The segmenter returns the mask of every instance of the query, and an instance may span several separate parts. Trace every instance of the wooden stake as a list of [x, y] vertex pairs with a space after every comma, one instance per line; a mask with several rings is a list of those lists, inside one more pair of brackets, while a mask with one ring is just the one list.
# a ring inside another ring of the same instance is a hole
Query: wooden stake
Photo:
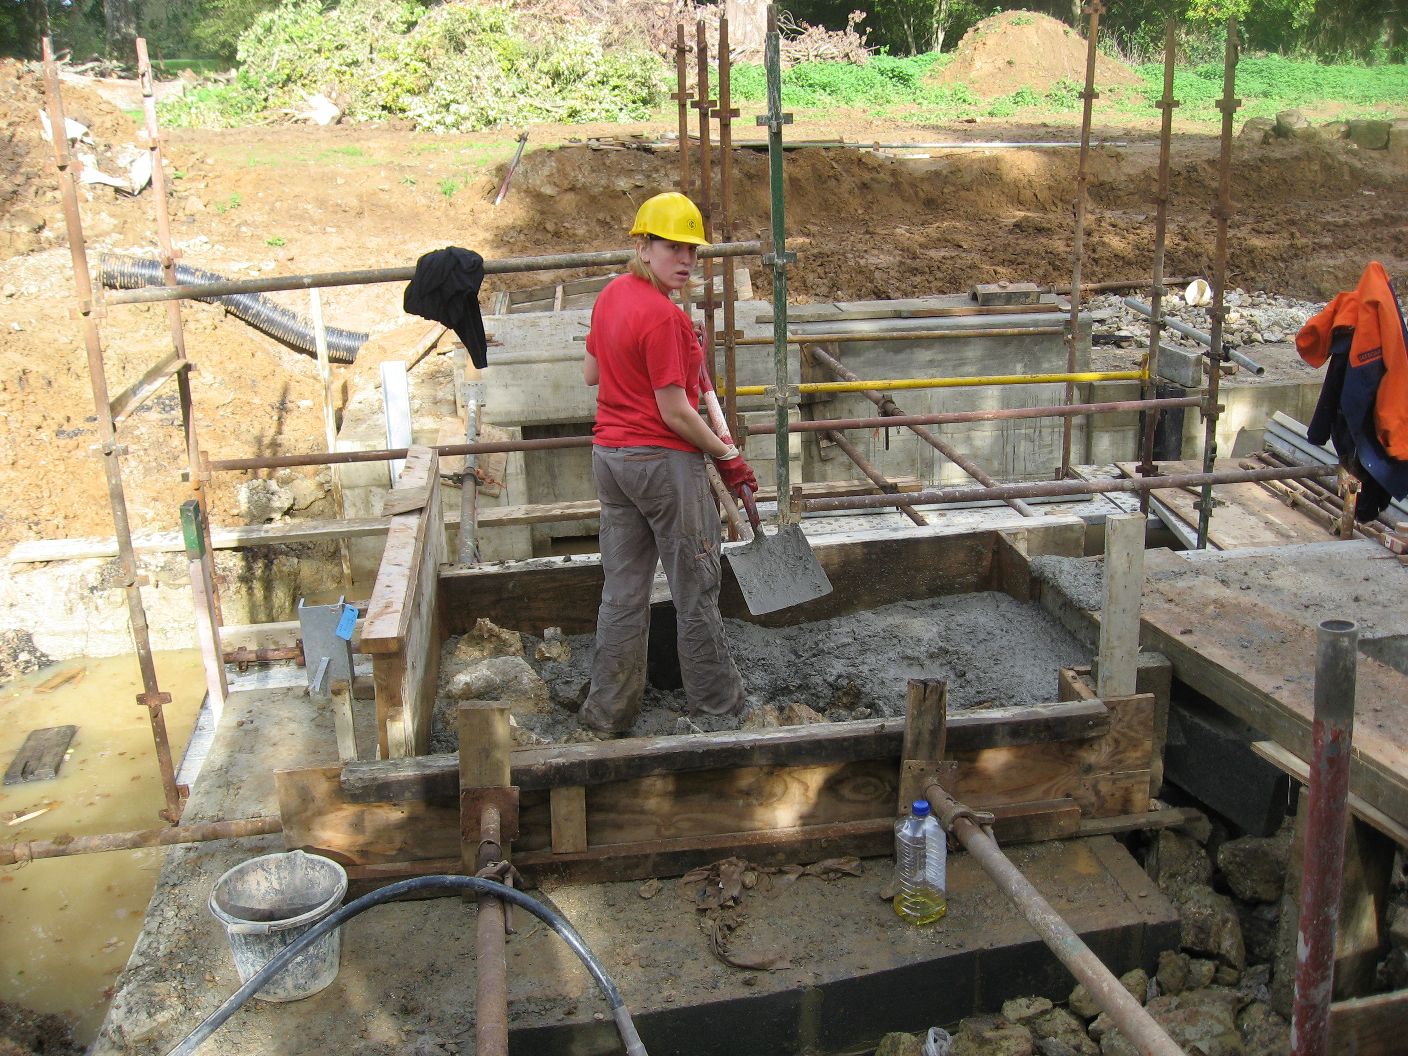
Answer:
[[931, 782], [933, 768], [942, 761], [946, 746], [947, 728], [947, 685], [945, 681], [934, 679], [911, 679], [908, 684], [898, 803], [899, 812], [907, 812], [914, 799], [923, 797], [924, 789]]
[[1102, 608], [1096, 693], [1101, 699], [1135, 694], [1142, 596], [1145, 517], [1135, 514], [1109, 516], [1106, 521], [1104, 567], [1104, 599]]

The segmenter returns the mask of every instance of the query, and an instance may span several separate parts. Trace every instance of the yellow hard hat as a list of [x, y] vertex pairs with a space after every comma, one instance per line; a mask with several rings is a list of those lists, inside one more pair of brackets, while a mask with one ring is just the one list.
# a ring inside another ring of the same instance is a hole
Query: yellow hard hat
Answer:
[[639, 208], [630, 232], [631, 236], [648, 235], [676, 242], [705, 246], [710, 244], [705, 237], [703, 219], [699, 208], [686, 196], [677, 192], [664, 192], [647, 199]]

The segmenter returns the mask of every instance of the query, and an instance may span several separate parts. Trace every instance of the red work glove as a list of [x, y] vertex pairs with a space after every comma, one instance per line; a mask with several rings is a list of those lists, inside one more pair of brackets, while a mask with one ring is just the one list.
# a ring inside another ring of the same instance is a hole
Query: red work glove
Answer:
[[733, 494], [740, 495], [741, 489], [746, 486], [753, 492], [757, 492], [757, 481], [752, 469], [742, 456], [735, 453], [732, 458], [722, 459], [715, 459], [715, 465], [723, 482]]

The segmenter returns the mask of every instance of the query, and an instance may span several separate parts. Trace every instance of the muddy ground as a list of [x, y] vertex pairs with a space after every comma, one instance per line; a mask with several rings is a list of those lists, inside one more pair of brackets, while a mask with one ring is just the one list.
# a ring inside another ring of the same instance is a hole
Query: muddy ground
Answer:
[[[505, 204], [491, 204], [513, 144], [510, 132], [438, 137], [389, 127], [266, 126], [227, 131], [170, 130], [167, 151], [173, 236], [185, 263], [233, 277], [411, 265], [419, 254], [449, 243], [475, 248], [489, 258], [619, 247], [638, 201], [677, 179], [678, 159], [673, 150], [597, 149], [565, 139], [642, 133], [656, 139], [673, 128], [665, 120], [633, 125], [535, 127]], [[1070, 278], [1075, 150], [949, 151], [925, 160], [898, 160], [852, 149], [805, 149], [786, 158], [789, 245], [800, 257], [789, 275], [790, 296], [801, 302], [945, 293], [1003, 279], [1066, 284]], [[0, 63], [0, 156], [11, 178], [0, 203], [0, 429], [0, 548], [22, 539], [109, 534], [111, 522], [98, 458], [81, 327], [71, 316], [74, 287], [57, 186], [38, 133], [39, 81], [26, 67]], [[1236, 141], [1230, 282], [1316, 300], [1351, 285], [1371, 258], [1400, 273], [1408, 266], [1408, 171], [1382, 151], [1361, 151], [1346, 142]], [[212, 458], [314, 450], [323, 445], [315, 364], [210, 305], [186, 305], [183, 314], [201, 442]], [[1123, 142], [1093, 149], [1083, 279], [1095, 282], [1139, 277], [1151, 266], [1157, 144], [1152, 123], [1097, 109], [1095, 139]], [[189, 496], [174, 386], [169, 385], [122, 429], [131, 520], [136, 529], [175, 528], [178, 502]], [[1167, 267], [1174, 274], [1208, 273], [1213, 253], [1217, 140], [1203, 129], [1175, 136]], [[1070, 139], [1069, 122], [940, 126], [875, 122], [857, 112], [791, 125], [789, 139], [843, 136], [856, 141]], [[166, 309], [152, 305], [113, 308], [99, 319], [113, 393], [125, 387], [171, 347]], [[133, 198], [99, 186], [81, 191], [85, 233], [92, 251], [155, 252], [152, 192]], [[328, 324], [375, 332], [402, 324], [400, 284], [329, 289], [323, 299]], [[735, 153], [736, 238], [759, 238], [768, 226], [766, 157], [741, 149]], [[90, 90], [65, 85], [66, 106], [91, 126], [100, 162], [136, 132], [131, 118]], [[211, 485], [215, 523], [242, 523], [235, 490], [246, 477], [224, 473]], [[488, 280], [484, 292], [545, 282], [547, 274]], [[306, 313], [307, 295], [289, 293], [274, 300]], [[767, 296], [769, 276], [754, 262], [754, 289]]]

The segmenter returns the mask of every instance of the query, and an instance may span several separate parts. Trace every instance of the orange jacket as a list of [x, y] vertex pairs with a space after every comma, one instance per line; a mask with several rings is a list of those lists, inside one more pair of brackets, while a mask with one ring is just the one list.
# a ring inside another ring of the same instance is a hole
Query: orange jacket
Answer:
[[1376, 260], [1367, 266], [1356, 289], [1339, 294], [1298, 332], [1296, 343], [1301, 358], [1313, 367], [1321, 367], [1328, 357], [1334, 331], [1346, 328], [1354, 329], [1350, 352], [1350, 367], [1360, 367], [1381, 357], [1385, 371], [1374, 403], [1376, 432], [1385, 452], [1395, 460], [1408, 460], [1408, 354], [1400, 314], [1387, 273]]

